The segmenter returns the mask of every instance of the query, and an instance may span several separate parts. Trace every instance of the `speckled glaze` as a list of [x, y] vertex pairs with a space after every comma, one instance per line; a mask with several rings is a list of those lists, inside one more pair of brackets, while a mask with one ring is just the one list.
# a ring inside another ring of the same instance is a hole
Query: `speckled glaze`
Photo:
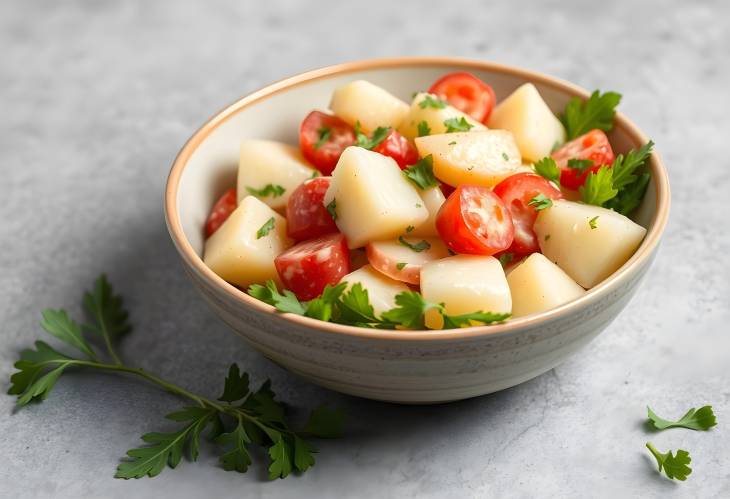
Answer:
[[[457, 400], [493, 392], [519, 384], [553, 368], [594, 338], [616, 317], [630, 299], [651, 264], [668, 217], [670, 196], [667, 176], [658, 153], [651, 157], [652, 182], [634, 219], [648, 229], [647, 236], [633, 257], [617, 272], [577, 300], [550, 311], [516, 319], [501, 325], [467, 328], [456, 331], [376, 331], [332, 324], [277, 312], [222, 280], [205, 266], [200, 258], [203, 244], [202, 226], [211, 205], [225, 188], [234, 184], [241, 138], [271, 138], [296, 144], [298, 122], [312, 108], [326, 108], [331, 91], [342, 83], [362, 78], [381, 85], [404, 100], [440, 75], [449, 71], [468, 70], [491, 83], [500, 99], [527, 80], [533, 82], [554, 111], [560, 110], [571, 96], [587, 96], [585, 91], [568, 83], [536, 73], [491, 63], [447, 58], [403, 58], [349, 63], [317, 70], [278, 82], [239, 100], [216, 115], [192, 136], [175, 160], [168, 181], [165, 200], [166, 219], [171, 236], [193, 282], [221, 319], [271, 360], [313, 382], [338, 391], [367, 398], [404, 403], [430, 403]], [[646, 137], [620, 113], [610, 137], [615, 150], [622, 152], [647, 142]]]

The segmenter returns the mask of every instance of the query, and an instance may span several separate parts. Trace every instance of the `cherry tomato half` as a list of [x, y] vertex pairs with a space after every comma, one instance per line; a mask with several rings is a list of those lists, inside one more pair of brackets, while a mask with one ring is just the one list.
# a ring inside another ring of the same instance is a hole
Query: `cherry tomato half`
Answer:
[[237, 206], [237, 192], [236, 188], [231, 188], [222, 195], [214, 205], [209, 215], [205, 225], [205, 234], [206, 238], [211, 236], [227, 219]]
[[342, 152], [347, 147], [355, 144], [355, 133], [352, 127], [338, 117], [313, 110], [302, 122], [300, 128], [299, 141], [302, 155], [324, 175], [329, 175], [335, 167]]
[[418, 151], [410, 141], [395, 130], [391, 130], [383, 141], [378, 144], [373, 150], [374, 151], [394, 159], [401, 169], [405, 168], [416, 163], [419, 158]]
[[331, 177], [317, 177], [305, 181], [294, 190], [290, 196], [286, 207], [287, 229], [288, 236], [298, 241], [315, 238], [330, 233], [339, 232], [334, 220], [323, 204], [324, 196], [330, 184]]
[[278, 273], [285, 287], [293, 292], [301, 300], [309, 300], [319, 296], [327, 285], [333, 285], [338, 283], [342, 277], [350, 272], [349, 252], [344, 235], [337, 233], [299, 243], [280, 254], [275, 258], [274, 263]]
[[514, 229], [510, 213], [501, 199], [486, 187], [471, 185], [460, 185], [447, 199], [439, 210], [436, 220], [436, 227], [439, 234], [444, 241], [450, 248], [458, 253], [492, 255], [508, 248], [512, 243], [514, 235]]
[[553, 200], [562, 199], [564, 195], [547, 180], [541, 176], [530, 173], [519, 173], [506, 178], [494, 187], [493, 192], [503, 200], [510, 213], [514, 227], [514, 239], [508, 251], [517, 255], [524, 255], [539, 251], [538, 239], [533, 230], [534, 223], [538, 213], [536, 207], [529, 204], [532, 199], [540, 194]]
[[[565, 144], [551, 155], [561, 169], [560, 181], [563, 186], [569, 189], [576, 190], [585, 183], [586, 178], [590, 172], [595, 172], [603, 165], [612, 164], [614, 160], [614, 154], [606, 135], [602, 130], [594, 129]], [[588, 160], [593, 161], [593, 166], [586, 169], [581, 173], [580, 169], [569, 167], [567, 162], [571, 159]]]
[[496, 97], [492, 87], [470, 73], [464, 72], [454, 72], [443, 76], [431, 86], [428, 92], [436, 95], [457, 109], [469, 115], [479, 122], [486, 122], [496, 102]]

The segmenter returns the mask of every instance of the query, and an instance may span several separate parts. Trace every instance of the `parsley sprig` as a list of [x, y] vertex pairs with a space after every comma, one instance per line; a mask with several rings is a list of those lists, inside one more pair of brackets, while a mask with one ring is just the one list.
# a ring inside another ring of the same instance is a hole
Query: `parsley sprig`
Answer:
[[654, 143], [650, 140], [648, 143], [636, 150], [629, 151], [626, 156], [619, 154], [611, 165], [604, 165], [596, 171], [588, 174], [584, 185], [580, 187], [579, 192], [583, 202], [612, 209], [627, 216], [640, 204], [651, 175], [647, 172], [639, 173], [640, 169], [645, 163], [651, 154]]
[[378, 146], [382, 142], [385, 140], [391, 131], [391, 127], [379, 127], [375, 129], [371, 137], [369, 137], [360, 130], [361, 126], [359, 121], [357, 121], [355, 126], [356, 146], [371, 150]]
[[560, 169], [553, 158], [548, 156], [534, 163], [535, 172], [548, 180], [560, 185]]
[[[140, 377], [182, 398], [190, 400], [192, 404], [170, 414], [165, 418], [182, 424], [176, 431], [146, 433], [141, 438], [147, 445], [127, 451], [128, 458], [119, 464], [114, 477], [128, 479], [159, 475], [166, 467], [175, 468], [185, 455], [191, 461], [197, 460], [203, 434], [221, 449], [220, 463], [223, 470], [245, 472], [252, 462], [251, 447], [257, 445], [268, 449], [269, 463], [268, 470], [269, 478], [284, 478], [294, 471], [304, 472], [314, 464], [314, 449], [307, 439], [311, 437], [328, 438], [337, 436], [342, 432], [343, 412], [322, 406], [312, 411], [307, 422], [301, 430], [294, 430], [287, 421], [284, 407], [276, 399], [268, 380], [256, 390], [249, 389], [249, 375], [240, 372], [236, 364], [230, 366], [221, 395], [216, 401], [193, 393], [142, 369], [124, 364], [114, 348], [116, 341], [131, 329], [122, 298], [116, 294], [103, 274], [96, 281], [93, 288], [84, 295], [84, 304], [90, 323], [82, 325], [71, 318], [65, 310], [43, 310], [41, 327], [78, 353], [72, 356], [59, 351], [43, 341], [35, 341], [35, 348], [23, 350], [14, 366], [17, 370], [11, 377], [11, 386], [8, 393], [17, 396], [16, 405], [22, 407], [34, 401], [42, 401], [49, 395], [59, 378], [69, 369], [91, 369], [130, 374]], [[83, 332], [101, 336], [110, 363], [103, 359]]]
[[279, 292], [275, 283], [269, 279], [265, 285], [255, 284], [248, 288], [248, 294], [275, 307], [279, 312], [290, 313], [342, 324], [369, 328], [388, 329], [404, 328], [409, 329], [425, 329], [425, 313], [433, 308], [443, 317], [443, 330], [469, 326], [475, 323], [489, 324], [502, 322], [508, 319], [511, 314], [476, 311], [472, 313], [453, 316], [446, 313], [444, 305], [427, 302], [420, 293], [413, 291], [404, 291], [395, 296], [396, 307], [383, 313], [378, 317], [369, 301], [368, 291], [359, 283], [355, 283], [348, 289], [348, 283], [340, 283], [335, 286], [326, 286], [321, 296], [312, 300], [300, 302], [290, 290]]
[[673, 455], [671, 451], [664, 453], [658, 451], [651, 442], [647, 442], [646, 446], [655, 458], [658, 464], [658, 472], [664, 472], [669, 479], [676, 479], [682, 481], [686, 480], [687, 476], [691, 474], [692, 470], [689, 466], [691, 459], [688, 452], [681, 449], [677, 450], [676, 455]]
[[425, 109], [428, 107], [435, 109], [443, 109], [446, 107], [447, 103], [439, 98], [429, 94], [426, 94], [422, 100], [418, 104], [421, 109]]
[[415, 164], [403, 170], [403, 174], [413, 183], [418, 187], [423, 190], [438, 186], [439, 183], [434, 174], [433, 169], [433, 156], [430, 154], [420, 159]]
[[573, 97], [568, 103], [565, 108], [564, 113], [560, 115], [560, 119], [566, 129], [567, 139], [571, 140], [580, 136], [594, 129], [599, 129], [605, 131], [612, 130], [615, 113], [615, 109], [621, 101], [621, 94], [614, 92], [608, 92], [601, 94], [599, 90], [595, 90], [591, 95], [588, 100], [584, 101], [577, 97]]
[[686, 428], [701, 431], [705, 431], [717, 425], [716, 417], [711, 406], [707, 405], [698, 409], [692, 408], [687, 411], [679, 420], [675, 421], [664, 419], [655, 414], [651, 408], [647, 407], [649, 421], [654, 428], [658, 430], [662, 430], [670, 428]]
[[454, 117], [446, 120], [443, 123], [446, 128], [446, 133], [461, 132], [468, 132], [474, 125], [470, 124], [466, 119], [467, 118], [463, 117], [458, 118]]
[[266, 184], [263, 188], [259, 189], [254, 188], [249, 186], [246, 187], [247, 192], [255, 196], [260, 197], [266, 197], [270, 196], [274, 198], [278, 197], [284, 194], [286, 190], [283, 186], [274, 184]]

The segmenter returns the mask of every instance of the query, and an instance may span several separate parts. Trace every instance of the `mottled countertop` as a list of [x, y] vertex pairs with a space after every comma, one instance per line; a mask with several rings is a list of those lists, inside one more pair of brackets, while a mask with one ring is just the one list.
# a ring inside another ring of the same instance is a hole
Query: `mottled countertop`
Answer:
[[[427, 8], [424, 2], [283, 2], [63, 2], [49, 1], [0, 3], [0, 198], [2, 202], [0, 268], [0, 378], [7, 380], [18, 352], [43, 334], [38, 326], [39, 310], [49, 305], [79, 312], [80, 291], [104, 270], [127, 299], [136, 331], [123, 342], [122, 355], [130, 361], [201, 393], [216, 396], [229, 362], [239, 362], [257, 382], [270, 377], [281, 399], [301, 410], [327, 401], [346, 408], [350, 414], [346, 438], [321, 443], [316, 466], [303, 476], [268, 483], [261, 465], [244, 475], [223, 472], [206, 446], [199, 463], [186, 462], [154, 479], [124, 481], [111, 478], [119, 460], [144, 432], [166, 428], [162, 415], [181, 405], [177, 398], [125, 377], [77, 372], [63, 376], [47, 401], [13, 413], [13, 398], [0, 395], [0, 495], [4, 497], [180, 497], [461, 497], [730, 497], [730, 334], [730, 233], [728, 226], [730, 107], [730, 2], [582, 2], [443, 2]], [[492, 60], [546, 72], [590, 88], [612, 89], [624, 93], [621, 109], [654, 139], [670, 172], [673, 194], [671, 219], [653, 269], [629, 306], [599, 338], [558, 368], [523, 385], [490, 396], [434, 407], [403, 407], [348, 397], [310, 385], [267, 361], [219, 322], [189, 284], [165, 229], [161, 198], [168, 168], [182, 142], [215, 110], [268, 82], [312, 68], [353, 59], [398, 55], [453, 55]], [[642, 426], [647, 404], [671, 417], [704, 403], [714, 404], [720, 425], [708, 433], [675, 430], [650, 435]], [[658, 475], [643, 445], [650, 438], [660, 449], [689, 449], [694, 472], [685, 483], [674, 483]]]

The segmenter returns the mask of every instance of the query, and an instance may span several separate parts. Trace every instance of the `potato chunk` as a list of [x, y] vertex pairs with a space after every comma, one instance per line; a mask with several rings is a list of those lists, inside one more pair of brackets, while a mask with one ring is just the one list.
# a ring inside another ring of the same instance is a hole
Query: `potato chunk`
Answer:
[[410, 237], [420, 237], [437, 236], [438, 232], [435, 225], [436, 217], [441, 206], [445, 202], [445, 197], [439, 186], [423, 190], [417, 189], [421, 197], [423, 206], [425, 207], [429, 214], [428, 218], [422, 223], [409, 232], [406, 230], [403, 234]]
[[324, 198], [325, 207], [334, 202], [337, 226], [346, 237], [350, 248], [362, 247], [370, 241], [394, 238], [403, 233], [406, 227], [419, 225], [429, 218], [429, 212], [425, 207], [416, 187], [402, 175], [400, 168], [392, 158], [359, 147], [351, 146], [343, 152], [332, 175], [332, 180]]
[[[425, 300], [434, 303], [444, 303], [447, 315], [457, 315], [479, 311], [499, 313], [510, 313], [512, 308], [510, 290], [502, 266], [496, 258], [489, 256], [465, 255], [457, 255], [425, 264], [422, 268], [420, 278], [421, 292]], [[426, 315], [426, 326], [432, 329], [440, 329], [443, 324], [443, 319], [437, 312], [430, 310]]]
[[395, 296], [402, 292], [409, 291], [409, 289], [404, 283], [392, 279], [377, 271], [370, 265], [366, 265], [361, 268], [344, 276], [339, 282], [348, 282], [348, 289], [356, 283], [360, 283], [364, 289], [368, 291], [369, 300], [377, 316], [395, 307]]
[[[208, 267], [225, 280], [245, 289], [251, 284], [264, 282], [270, 278], [280, 283], [274, 263], [274, 258], [293, 244], [286, 234], [286, 219], [255, 197], [247, 196], [213, 235], [205, 243], [203, 260]], [[268, 221], [273, 218], [273, 228], [265, 235], [257, 234]]]
[[536, 161], [544, 157], [549, 156], [555, 144], [562, 144], [565, 140], [565, 131], [563, 126], [544, 101], [535, 87], [532, 83], [526, 83], [517, 89], [498, 105], [493, 111], [488, 122], [489, 127], [508, 130], [513, 133], [522, 155], [527, 161]]
[[515, 268], [506, 274], [512, 298], [512, 312], [514, 317], [523, 316], [548, 310], [578, 298], [585, 293], [584, 289], [577, 284], [561, 269], [540, 253], [533, 253]]
[[434, 175], [449, 185], [474, 184], [491, 188], [505, 178], [523, 169], [520, 153], [512, 133], [504, 130], [486, 130], [477, 132], [453, 133], [419, 137], [415, 141], [420, 156], [433, 155]]
[[620, 268], [633, 254], [645, 236], [646, 229], [624, 216], [611, 210], [595, 206], [561, 200], [553, 202], [553, 206], [540, 211], [534, 227], [543, 254], [555, 263], [584, 288], [591, 288]]
[[357, 80], [344, 85], [335, 90], [331, 99], [330, 108], [334, 113], [348, 123], [354, 127], [359, 120], [362, 132], [369, 134], [379, 126], [397, 128], [408, 112], [408, 104], [394, 96], [382, 88], [363, 80]]
[[486, 130], [485, 126], [468, 115], [447, 104], [441, 108], [428, 105], [424, 102], [429, 97], [436, 100], [434, 102], [442, 102], [434, 95], [423, 92], [416, 95], [413, 100], [407, 115], [404, 118], [398, 129], [401, 134], [410, 139], [414, 139], [419, 136], [418, 129], [419, 123], [424, 122], [428, 125], [431, 134], [442, 134], [446, 132], [447, 128], [444, 123], [446, 120], [454, 118], [459, 119], [464, 118], [472, 127], [470, 131]]
[[262, 201], [273, 209], [279, 210], [284, 209], [292, 192], [304, 181], [311, 177], [315, 171], [306, 162], [297, 148], [287, 144], [266, 140], [246, 140], [241, 143], [237, 187], [237, 193], [239, 204], [245, 196], [251, 195], [247, 187], [257, 190], [263, 189], [269, 184], [280, 186], [286, 190], [281, 194], [272, 193], [266, 196], [257, 196]]

